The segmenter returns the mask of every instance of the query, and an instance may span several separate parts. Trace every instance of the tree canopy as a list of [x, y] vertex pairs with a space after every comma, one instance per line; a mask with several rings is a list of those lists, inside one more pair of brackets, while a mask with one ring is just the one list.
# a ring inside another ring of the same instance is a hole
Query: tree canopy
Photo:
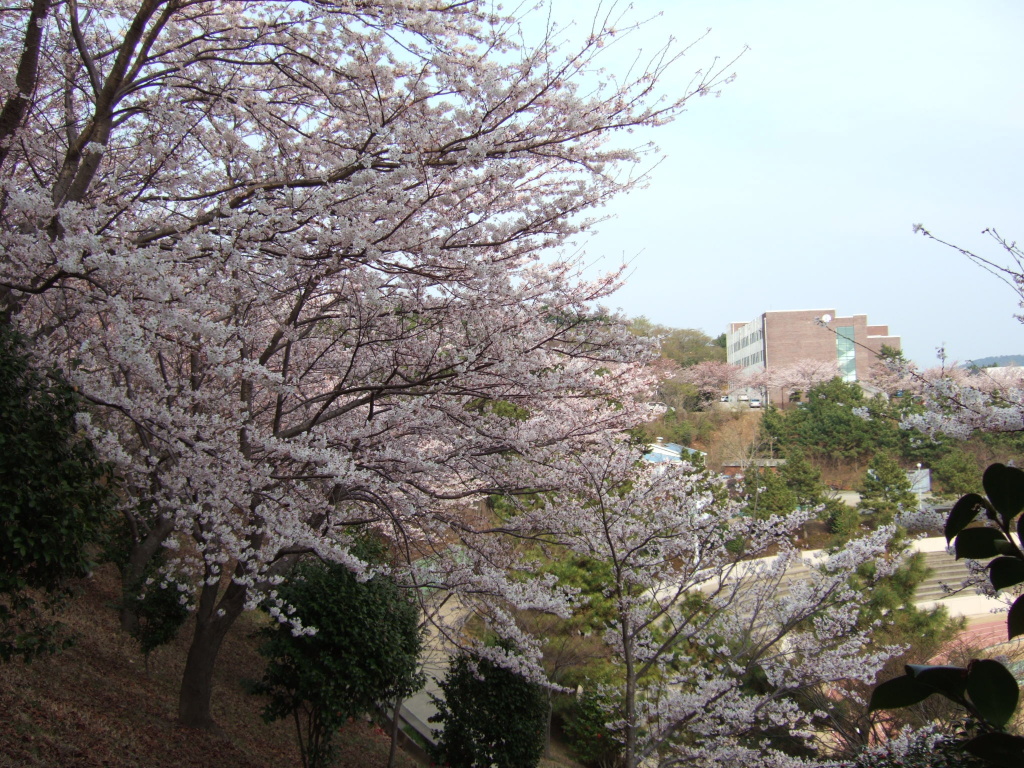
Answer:
[[[565, 465], [566, 484], [540, 507], [521, 511], [515, 523], [536, 538], [606, 565], [609, 571], [600, 610], [607, 626], [603, 635], [614, 669], [603, 680], [611, 690], [593, 687], [586, 706], [607, 707], [604, 731], [620, 743], [622, 764], [630, 768], [647, 763], [756, 766], [801, 765], [800, 761], [782, 762], [773, 740], [783, 735], [804, 746], [816, 713], [799, 708], [796, 694], [851, 677], [868, 683], [893, 648], [868, 644], [869, 630], [859, 622], [866, 592], [853, 589], [852, 580], [862, 566], [868, 584], [886, 579], [896, 567], [884, 554], [891, 530], [879, 530], [840, 548], [818, 563], [810, 563], [805, 577], [784, 578], [798, 556], [788, 539], [809, 514], [787, 512], [764, 520], [746, 513], [722, 491], [721, 479], [687, 464], [657, 466], [636, 462], [634, 451], [626, 444], [609, 438], [603, 454], [582, 456]], [[738, 539], [750, 543], [745, 552], [731, 545]], [[592, 709], [582, 726], [594, 725]], [[779, 554], [758, 559], [770, 547]]]
[[195, 629], [183, 679], [179, 717], [189, 725], [209, 726], [212, 665], [227, 629], [243, 609], [255, 607], [299, 551], [364, 569], [349, 551], [349, 528], [374, 522], [414, 560], [434, 556], [432, 581], [529, 602], [490, 558], [449, 578], [441, 571], [453, 541], [466, 559], [479, 549], [464, 516], [465, 500], [481, 493], [535, 490], [559, 451], [580, 452], [593, 435], [634, 425], [646, 411], [650, 381], [639, 367], [649, 347], [596, 304], [617, 286], [621, 272], [583, 281], [577, 264], [558, 250], [591, 223], [587, 213], [637, 182], [644, 151], [613, 139], [637, 128], [660, 125], [729, 78], [723, 67], [706, 68], [663, 101], [658, 84], [685, 49], [657, 52], [622, 79], [591, 78], [606, 45], [630, 30], [629, 19], [600, 17], [588, 38], [573, 48], [552, 28], [528, 36], [516, 15], [476, 1], [449, 4], [327, 1], [68, 3], [39, 0], [5, 9], [0, 32], [0, 70], [6, 74], [0, 123], [0, 311], [36, 340], [41, 360], [62, 370], [90, 408], [78, 424], [123, 482], [136, 566], [164, 545], [184, 545], [167, 563], [199, 584]]
[[440, 723], [442, 728], [436, 747], [436, 757], [450, 768], [480, 768], [485, 765], [500, 768], [535, 768], [544, 750], [548, 708], [548, 695], [540, 684], [494, 662], [468, 652], [462, 652], [453, 657], [448, 670], [440, 685], [444, 697], [435, 699], [439, 712], [430, 721]]
[[[768, 435], [778, 441], [780, 445], [797, 447], [809, 457], [832, 462], [855, 461], [866, 460], [880, 450], [899, 449], [901, 438], [897, 420], [893, 418], [885, 418], [885, 402], [871, 403], [858, 384], [835, 378], [812, 387], [807, 391], [806, 400], [800, 407], [785, 413], [765, 414], [763, 425]], [[871, 406], [882, 409], [883, 413], [877, 418], [864, 418], [869, 412]]]
[[643, 316], [630, 320], [630, 331], [639, 336], [658, 339], [661, 355], [684, 368], [706, 361], [726, 362], [726, 353], [724, 343], [719, 343], [719, 339], [710, 336], [698, 329], [689, 329], [673, 328], [653, 323]]
[[881, 451], [872, 458], [859, 489], [861, 497], [858, 508], [873, 517], [877, 524], [890, 524], [900, 512], [909, 512], [918, 508], [919, 500], [911, 489], [911, 484], [904, 470], [891, 455]]

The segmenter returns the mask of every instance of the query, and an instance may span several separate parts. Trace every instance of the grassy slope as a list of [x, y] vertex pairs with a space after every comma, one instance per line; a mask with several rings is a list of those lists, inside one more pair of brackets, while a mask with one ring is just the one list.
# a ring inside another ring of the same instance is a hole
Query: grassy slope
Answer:
[[[177, 686], [183, 667], [190, 627], [186, 627], [176, 643], [153, 653], [148, 674], [134, 643], [119, 632], [113, 607], [118, 589], [116, 574], [108, 565], [82, 584], [80, 593], [63, 612], [62, 619], [79, 637], [74, 647], [57, 656], [23, 664], [0, 665], [0, 767], [122, 768], [186, 766], [228, 768], [284, 768], [301, 765], [290, 722], [264, 723], [259, 716], [262, 701], [245, 693], [242, 680], [259, 676], [262, 664], [250, 635], [257, 617], [246, 614], [231, 632], [220, 655], [213, 705], [221, 733], [198, 732], [176, 726]], [[338, 735], [341, 768], [369, 768], [386, 765], [389, 741], [377, 728], [361, 723], [351, 725]], [[401, 752], [398, 757], [399, 768], [410, 768], [417, 764]]]

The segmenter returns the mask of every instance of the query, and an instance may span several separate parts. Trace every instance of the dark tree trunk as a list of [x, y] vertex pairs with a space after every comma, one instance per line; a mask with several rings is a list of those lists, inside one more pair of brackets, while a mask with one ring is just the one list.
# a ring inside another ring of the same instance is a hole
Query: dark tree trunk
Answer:
[[135, 602], [143, 576], [150, 562], [157, 554], [173, 529], [173, 521], [164, 517], [157, 518], [153, 527], [144, 538], [138, 540], [138, 524], [129, 516], [128, 524], [132, 537], [132, 542], [128, 560], [121, 568], [122, 594], [119, 615], [121, 629], [130, 634], [138, 629], [139, 621]]
[[50, 0], [33, 0], [29, 18], [26, 29], [13, 91], [0, 110], [0, 167], [4, 164], [16, 131], [22, 124], [29, 108], [31, 97], [36, 89], [42, 38], [45, 25], [45, 18], [50, 8]]
[[122, 571], [121, 578], [121, 600], [119, 610], [119, 621], [121, 630], [130, 635], [135, 635], [139, 629], [139, 617], [135, 604], [135, 586], [138, 582], [138, 576], [131, 572], [127, 564]]
[[211, 702], [213, 686], [213, 673], [217, 657], [228, 631], [243, 609], [247, 588], [232, 582], [218, 602], [219, 585], [204, 585], [201, 592], [194, 634], [189, 650], [182, 679], [179, 698], [179, 720], [184, 726], [212, 730], [216, 725], [211, 713]]
[[400, 716], [402, 701], [402, 697], [396, 697], [393, 708], [392, 716], [391, 740], [387, 764], [387, 768], [394, 768], [397, 746], [400, 735]]

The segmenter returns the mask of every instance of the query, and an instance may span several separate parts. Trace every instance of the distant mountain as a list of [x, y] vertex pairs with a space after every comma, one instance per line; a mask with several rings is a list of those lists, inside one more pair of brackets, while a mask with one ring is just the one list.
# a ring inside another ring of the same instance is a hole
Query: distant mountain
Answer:
[[999, 367], [1016, 366], [1024, 366], [1024, 354], [1016, 355], [1002, 355], [985, 357], [967, 361], [966, 366], [975, 366], [981, 368], [999, 366]]

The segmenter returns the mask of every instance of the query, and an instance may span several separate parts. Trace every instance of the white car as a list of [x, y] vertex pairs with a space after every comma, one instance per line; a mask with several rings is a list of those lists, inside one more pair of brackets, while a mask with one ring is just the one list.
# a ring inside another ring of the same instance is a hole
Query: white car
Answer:
[[761, 400], [758, 398], [751, 398], [749, 402], [749, 408], [761, 408]]

